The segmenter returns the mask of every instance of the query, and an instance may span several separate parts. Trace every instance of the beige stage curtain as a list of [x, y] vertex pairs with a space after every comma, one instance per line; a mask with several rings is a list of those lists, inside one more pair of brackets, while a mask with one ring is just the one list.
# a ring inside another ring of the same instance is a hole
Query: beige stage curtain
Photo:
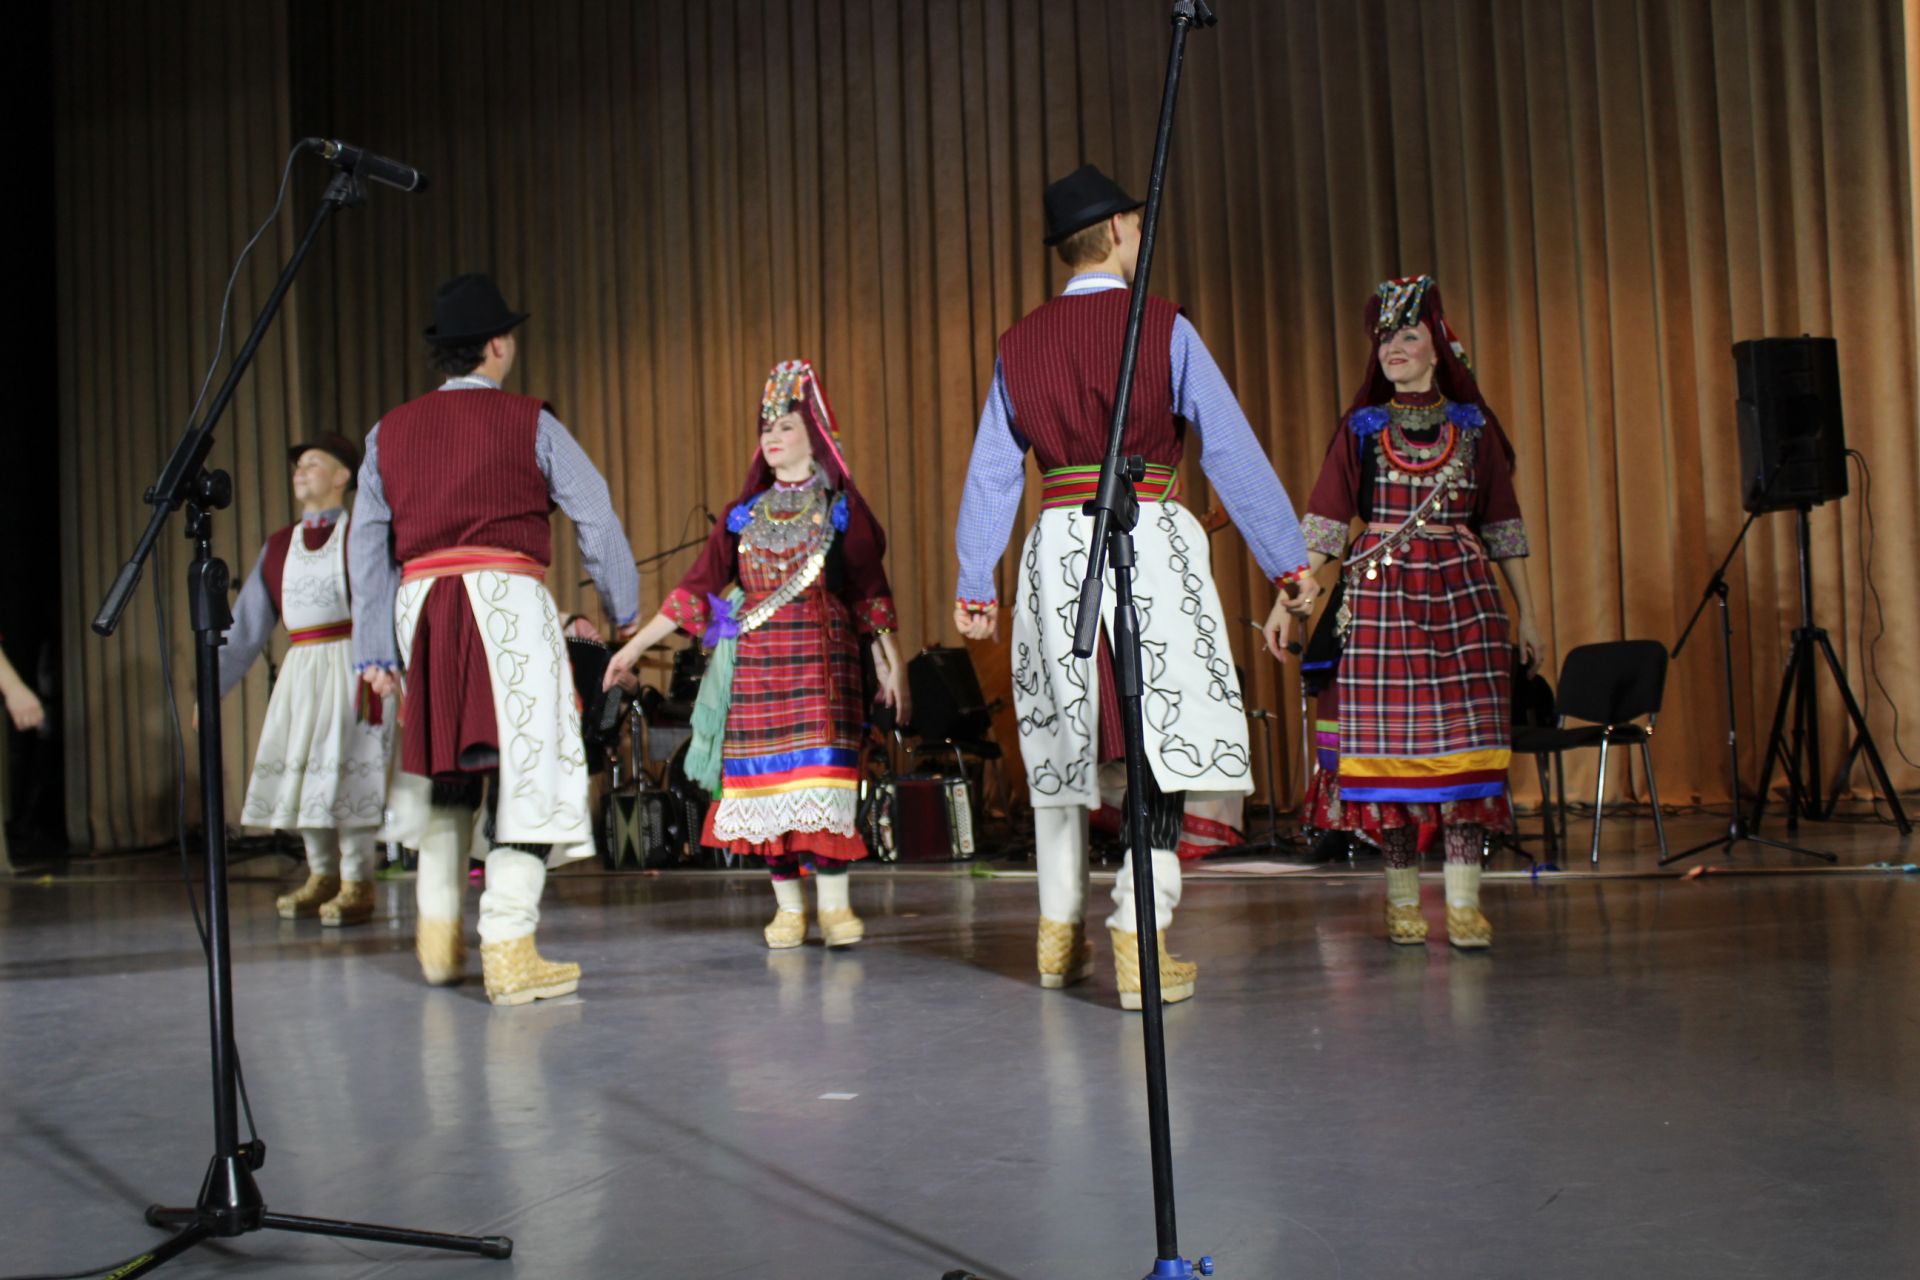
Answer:
[[[811, 356], [831, 387], [853, 470], [886, 526], [907, 645], [951, 640], [952, 522], [997, 334], [1062, 280], [1039, 243], [1043, 182], [1089, 159], [1143, 188], [1167, 47], [1165, 0], [741, 0], [696, 4], [199, 0], [189, 5], [74, 2], [59, 19], [62, 396], [74, 836], [102, 847], [161, 837], [167, 825], [164, 713], [146, 604], [113, 643], [88, 638], [84, 623], [143, 514], [136, 501], [191, 398], [225, 264], [268, 198], [287, 138], [338, 135], [416, 162], [435, 179], [422, 197], [376, 189], [323, 243], [221, 439], [240, 491], [221, 543], [238, 574], [288, 509], [279, 450], [304, 429], [363, 433], [385, 407], [431, 387], [418, 339], [434, 281], [460, 269], [490, 268], [531, 319], [514, 385], [546, 396], [604, 469], [640, 555], [705, 528], [695, 504], [723, 513], [744, 474], [763, 371], [780, 357]], [[1902, 0], [1278, 0], [1223, 5], [1225, 24], [1192, 40], [1155, 289], [1184, 302], [1235, 386], [1298, 503], [1366, 359], [1360, 306], [1381, 276], [1432, 270], [1520, 453], [1519, 482], [1536, 549], [1529, 570], [1551, 651], [1618, 637], [1675, 638], [1739, 517], [1730, 343], [1809, 331], [1839, 338], [1851, 441], [1874, 467], [1875, 561], [1887, 635], [1866, 589], [1861, 493], [1813, 513], [1817, 603], [1903, 787], [1920, 780], [1898, 757], [1886, 691], [1920, 717], [1920, 646], [1908, 557], [1920, 488], [1914, 232]], [[1769, 516], [1733, 569], [1737, 677], [1751, 769], [1796, 611], [1791, 518]], [[1668, 802], [1725, 797], [1716, 641], [1708, 631], [1673, 671], [1657, 751]], [[1213, 540], [1228, 615], [1264, 615], [1273, 595], [1230, 530]], [[249, 317], [319, 185], [312, 168], [236, 301]], [[1297, 687], [1235, 630], [1253, 701], [1293, 719]], [[234, 805], [266, 683], [257, 673], [227, 717]], [[564, 605], [591, 606], [564, 529], [554, 579]], [[645, 579], [649, 609], [687, 560]], [[1199, 509], [1211, 496], [1191, 458], [1186, 490]], [[1840, 742], [1836, 699], [1827, 694], [1829, 759]], [[177, 600], [178, 547], [163, 581]]]
[[[102, 641], [88, 624], [150, 515], [141, 500], [183, 426], [213, 348], [221, 296], [234, 255], [270, 209], [292, 129], [286, 92], [288, 36], [285, 5], [193, 0], [188, 3], [63, 3], [55, 15], [60, 393], [66, 772], [68, 832], [78, 848], [122, 848], [170, 838], [174, 812], [168, 706], [157, 645], [153, 590], [162, 589], [171, 616], [173, 672], [182, 717], [190, 716], [194, 657], [185, 609], [184, 571], [191, 549], [176, 517], [116, 637]], [[283, 315], [233, 401], [211, 462], [233, 473], [235, 506], [218, 517], [218, 546], [238, 581], [268, 533], [291, 518], [285, 450], [298, 431], [300, 317]], [[235, 314], [226, 349], [235, 349], [294, 242], [294, 223], [285, 217], [264, 239], [235, 287]], [[226, 775], [237, 815], [250, 747], [265, 709], [266, 679], [258, 675], [228, 701]], [[189, 767], [187, 813], [198, 814], [197, 768]]]

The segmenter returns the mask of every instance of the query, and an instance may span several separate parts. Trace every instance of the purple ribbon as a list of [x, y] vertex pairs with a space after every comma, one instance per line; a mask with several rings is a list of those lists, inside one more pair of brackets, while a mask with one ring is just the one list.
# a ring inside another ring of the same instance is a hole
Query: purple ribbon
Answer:
[[702, 643], [709, 648], [714, 647], [720, 640], [737, 638], [740, 633], [740, 621], [734, 614], [730, 600], [708, 593], [707, 599], [710, 607], [710, 621], [702, 636]]

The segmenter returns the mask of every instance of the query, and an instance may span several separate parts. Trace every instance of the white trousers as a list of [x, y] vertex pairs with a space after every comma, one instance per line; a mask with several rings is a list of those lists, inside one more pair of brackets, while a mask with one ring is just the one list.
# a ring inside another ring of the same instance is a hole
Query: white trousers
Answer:
[[310, 874], [321, 876], [337, 875], [344, 881], [362, 882], [370, 880], [377, 869], [375, 827], [325, 828], [302, 828], [298, 829], [304, 845]]
[[[421, 920], [461, 921], [474, 815], [464, 808], [433, 807], [430, 812], [418, 849], [417, 904]], [[536, 933], [547, 867], [544, 859], [519, 849], [493, 848], [486, 857], [486, 887], [480, 898], [478, 931], [482, 944], [506, 941]]]
[[[1089, 810], [1079, 806], [1035, 808], [1036, 862], [1041, 917], [1074, 925], [1085, 921], [1089, 894], [1090, 852]], [[1172, 850], [1152, 850], [1157, 928], [1163, 931], [1169, 928], [1182, 891], [1180, 860]], [[1129, 934], [1137, 931], [1130, 852], [1118, 872], [1112, 896], [1115, 909], [1106, 922], [1108, 927]]]

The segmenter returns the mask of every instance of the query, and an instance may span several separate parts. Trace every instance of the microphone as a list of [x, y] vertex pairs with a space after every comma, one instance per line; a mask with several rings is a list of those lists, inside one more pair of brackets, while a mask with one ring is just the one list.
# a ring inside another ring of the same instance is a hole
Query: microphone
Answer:
[[422, 192], [430, 185], [427, 176], [411, 166], [342, 141], [318, 138], [306, 138], [301, 145], [315, 151], [338, 167], [361, 177], [380, 182], [406, 192]]

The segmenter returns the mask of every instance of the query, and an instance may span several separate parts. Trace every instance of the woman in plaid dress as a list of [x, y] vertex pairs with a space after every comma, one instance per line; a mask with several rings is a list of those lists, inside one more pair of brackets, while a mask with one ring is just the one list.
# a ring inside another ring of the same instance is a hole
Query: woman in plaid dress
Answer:
[[610, 661], [608, 687], [630, 673], [640, 654], [679, 627], [708, 644], [735, 640], [718, 803], [710, 807], [702, 844], [766, 860], [779, 907], [764, 936], [775, 950], [801, 946], [809, 925], [800, 876], [803, 863], [815, 871], [821, 932], [828, 947], [848, 947], [863, 937], [863, 924], [851, 909], [846, 871], [867, 852], [855, 828], [860, 752], [867, 725], [857, 636], [871, 641], [881, 700], [905, 714], [905, 673], [893, 636], [897, 623], [884, 566], [885, 535], [852, 481], [839, 450], [836, 423], [817, 375], [808, 361], [794, 360], [775, 366], [767, 381], [759, 414], [759, 446], [740, 497], [656, 616]]
[[[1338, 684], [1338, 782], [1317, 806], [1328, 822], [1382, 848], [1388, 868], [1387, 931], [1393, 943], [1423, 944], [1428, 930], [1419, 905], [1419, 856], [1438, 837], [1444, 841], [1447, 924], [1453, 946], [1489, 947], [1492, 929], [1479, 907], [1480, 861], [1486, 835], [1512, 823], [1505, 781], [1510, 751], [1510, 685], [1514, 644], [1531, 667], [1541, 650], [1523, 564], [1528, 544], [1512, 482], [1512, 451], [1445, 319], [1439, 291], [1429, 276], [1385, 281], [1368, 302], [1367, 322], [1375, 343], [1366, 378], [1330, 446], [1303, 525], [1313, 569], [1344, 556], [1344, 594], [1338, 624], [1345, 633]], [[1511, 626], [1492, 570], [1497, 563], [1519, 610]]]

